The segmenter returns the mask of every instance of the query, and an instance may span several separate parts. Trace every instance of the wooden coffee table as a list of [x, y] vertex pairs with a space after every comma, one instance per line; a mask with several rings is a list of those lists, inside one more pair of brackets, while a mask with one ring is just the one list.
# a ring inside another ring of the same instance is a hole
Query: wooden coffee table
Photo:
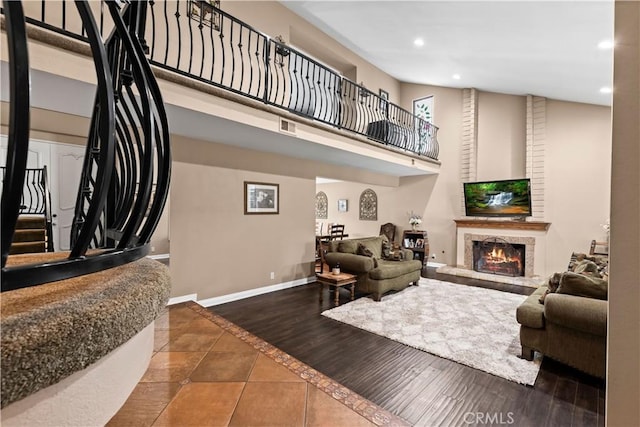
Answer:
[[357, 280], [355, 275], [342, 272], [336, 275], [330, 272], [326, 273], [315, 273], [320, 286], [320, 301], [322, 303], [324, 286], [326, 285], [335, 287], [335, 294], [334, 301], [336, 305], [339, 305], [339, 287], [350, 285], [351, 299], [353, 302], [355, 291], [354, 287]]

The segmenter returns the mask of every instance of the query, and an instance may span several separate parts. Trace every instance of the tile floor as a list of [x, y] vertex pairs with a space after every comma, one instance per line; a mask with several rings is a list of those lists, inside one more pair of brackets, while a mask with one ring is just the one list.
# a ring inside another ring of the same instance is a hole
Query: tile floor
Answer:
[[235, 325], [193, 303], [187, 303], [168, 308], [156, 321], [154, 353], [147, 371], [121, 409], [109, 422], [109, 426], [342, 426], [407, 425], [403, 421], [316, 371]]

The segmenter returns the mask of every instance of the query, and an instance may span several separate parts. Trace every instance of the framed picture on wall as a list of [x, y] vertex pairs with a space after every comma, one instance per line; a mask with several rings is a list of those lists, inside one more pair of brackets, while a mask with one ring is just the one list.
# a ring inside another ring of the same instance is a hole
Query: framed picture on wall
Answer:
[[279, 214], [279, 184], [254, 182], [250, 182], [244, 181], [244, 211], [245, 215], [250, 214]]
[[348, 203], [347, 199], [339, 199], [338, 202], [338, 211], [341, 212], [347, 212], [348, 210]]

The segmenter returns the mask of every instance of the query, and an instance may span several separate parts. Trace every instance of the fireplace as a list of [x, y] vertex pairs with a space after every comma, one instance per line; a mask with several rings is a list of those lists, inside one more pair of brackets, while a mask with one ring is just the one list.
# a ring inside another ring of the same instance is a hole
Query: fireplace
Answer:
[[473, 245], [472, 249], [473, 255], [473, 270], [480, 272], [510, 276], [524, 276], [526, 259], [525, 254], [525, 244], [509, 243], [504, 239], [497, 237], [489, 237], [482, 240], [473, 241]]

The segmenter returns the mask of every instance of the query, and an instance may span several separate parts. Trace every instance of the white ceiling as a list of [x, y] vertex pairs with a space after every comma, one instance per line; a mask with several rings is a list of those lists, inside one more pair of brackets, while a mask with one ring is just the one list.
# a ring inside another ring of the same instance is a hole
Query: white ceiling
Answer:
[[[403, 82], [462, 88], [475, 88], [485, 91], [521, 95], [530, 94], [555, 99], [611, 106], [611, 94], [600, 93], [600, 88], [612, 86], [612, 49], [598, 49], [598, 43], [604, 40], [613, 40], [613, 0], [523, 1], [519, 0], [477, 1], [364, 1], [288, 0], [281, 3], [310, 22], [377, 67]], [[418, 37], [424, 39], [424, 46], [416, 47], [413, 42]], [[454, 73], [460, 75], [459, 81], [453, 78]]]

